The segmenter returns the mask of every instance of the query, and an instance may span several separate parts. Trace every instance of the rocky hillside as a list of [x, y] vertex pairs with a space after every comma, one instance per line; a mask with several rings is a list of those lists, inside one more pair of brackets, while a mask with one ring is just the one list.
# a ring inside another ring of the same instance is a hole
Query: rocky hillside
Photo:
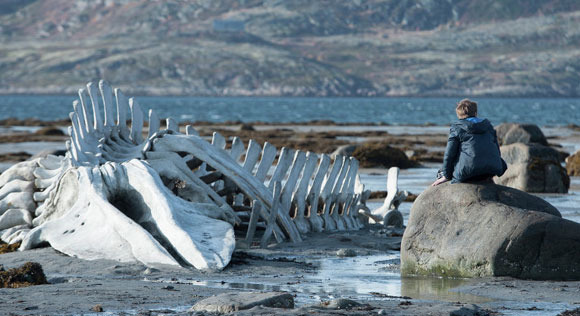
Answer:
[[365, 96], [482, 96], [580, 96], [580, 0], [494, 0], [488, 1], [462, 0], [365, 0], [340, 1], [320, 0], [200, 0], [196, 1], [96, 0], [3, 0], [0, 6], [0, 93], [71, 93], [88, 80], [104, 78], [132, 93], [211, 95]]

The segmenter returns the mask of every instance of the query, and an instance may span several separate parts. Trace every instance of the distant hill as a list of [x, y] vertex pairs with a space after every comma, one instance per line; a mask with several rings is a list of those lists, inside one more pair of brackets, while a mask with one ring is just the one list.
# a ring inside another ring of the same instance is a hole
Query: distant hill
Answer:
[[580, 96], [580, 0], [489, 0], [363, 0], [341, 1], [319, 0], [202, 0], [198, 1], [92, 0], [3, 0], [0, 6], [0, 93], [71, 93], [88, 80], [103, 78], [134, 93], [180, 95], [389, 96]]

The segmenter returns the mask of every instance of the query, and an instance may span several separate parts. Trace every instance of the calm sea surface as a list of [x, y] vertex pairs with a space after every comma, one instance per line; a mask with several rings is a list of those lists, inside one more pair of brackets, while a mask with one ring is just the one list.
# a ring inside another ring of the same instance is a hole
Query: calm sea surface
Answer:
[[[213, 122], [230, 121], [252, 122], [256, 121], [273, 122], [305, 122], [315, 120], [330, 120], [343, 123], [385, 123], [397, 125], [433, 123], [439, 125], [446, 125], [455, 120], [454, 107], [459, 98], [289, 98], [247, 97], [142, 97], [135, 97], [144, 110], [154, 109], [160, 118], [171, 117], [180, 121], [209, 121]], [[492, 123], [513, 122], [533, 123], [542, 126], [561, 126], [571, 124], [580, 124], [580, 99], [475, 98], [479, 105], [480, 116], [490, 119]], [[20, 95], [14, 96], [0, 96], [0, 119], [13, 117], [21, 119], [34, 118], [45, 120], [53, 120], [66, 118], [72, 109], [72, 102], [76, 96], [42, 96], [34, 95], [28, 96]]]

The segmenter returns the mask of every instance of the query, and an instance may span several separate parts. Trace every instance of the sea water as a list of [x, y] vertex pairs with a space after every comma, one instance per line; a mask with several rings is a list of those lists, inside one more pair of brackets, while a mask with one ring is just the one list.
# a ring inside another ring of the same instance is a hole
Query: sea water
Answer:
[[[275, 123], [286, 122], [306, 122], [314, 120], [329, 120], [340, 123], [383, 123], [395, 125], [424, 124], [446, 125], [456, 119], [454, 108], [460, 98], [330, 98], [276, 97], [166, 97], [138, 96], [136, 99], [145, 112], [153, 108], [160, 117], [171, 117], [179, 121], [199, 121], [220, 122], [229, 121], [252, 122], [258, 121]], [[494, 124], [505, 122], [533, 123], [542, 126], [561, 126], [580, 123], [580, 98], [475, 98], [479, 105], [479, 115], [488, 118]], [[44, 95], [1, 95], [0, 100], [0, 120], [12, 117], [20, 119], [33, 118], [44, 120], [54, 120], [67, 118], [72, 109], [72, 103], [77, 97], [73, 95], [58, 96]]]

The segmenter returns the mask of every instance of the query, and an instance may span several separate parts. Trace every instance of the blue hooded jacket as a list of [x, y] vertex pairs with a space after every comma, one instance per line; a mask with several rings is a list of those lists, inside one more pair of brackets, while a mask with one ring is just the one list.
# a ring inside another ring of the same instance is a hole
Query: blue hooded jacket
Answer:
[[474, 177], [483, 176], [501, 176], [508, 167], [501, 157], [499, 147], [495, 130], [488, 120], [475, 117], [470, 117], [456, 122], [451, 125], [450, 132], [444, 157], [442, 171], [444, 176], [453, 183], [462, 182]]

